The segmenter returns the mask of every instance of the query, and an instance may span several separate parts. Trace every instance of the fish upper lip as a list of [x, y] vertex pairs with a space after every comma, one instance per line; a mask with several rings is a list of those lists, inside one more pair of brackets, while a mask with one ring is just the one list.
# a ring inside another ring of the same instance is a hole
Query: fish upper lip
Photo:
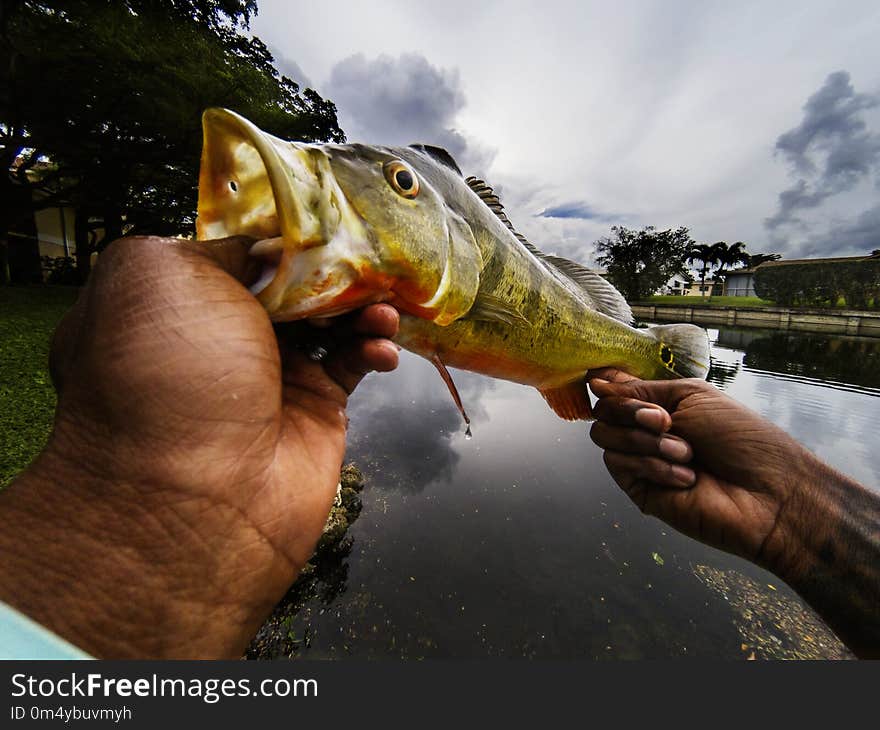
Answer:
[[[304, 316], [304, 299], [331, 310], [336, 300], [357, 298], [343, 298], [368, 261], [375, 263], [375, 247], [370, 227], [351, 203], [336, 177], [329, 154], [321, 145], [285, 141], [264, 132], [243, 117], [228, 110], [215, 109], [206, 111], [204, 118], [206, 149], [212, 153], [203, 155], [203, 171], [221, 175], [234, 181], [236, 171], [243, 174], [257, 186], [245, 189], [231, 215], [220, 215], [218, 206], [224, 199], [216, 198], [217, 179], [206, 179], [200, 205], [204, 204], [202, 235], [238, 232], [234, 228], [246, 228], [259, 239], [250, 248], [250, 255], [262, 265], [262, 274], [249, 289], [271, 314]], [[265, 201], [265, 211], [249, 220], [247, 214], [259, 200]], [[257, 190], [258, 199], [247, 198], [248, 190]], [[268, 195], [272, 196], [274, 210], [268, 200]]]

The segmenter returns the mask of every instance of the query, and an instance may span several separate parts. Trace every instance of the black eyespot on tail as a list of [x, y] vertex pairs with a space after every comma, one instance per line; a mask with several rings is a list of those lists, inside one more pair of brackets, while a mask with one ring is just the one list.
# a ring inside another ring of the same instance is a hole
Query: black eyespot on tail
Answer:
[[671, 367], [674, 359], [673, 353], [671, 349], [666, 345], [662, 343], [660, 350], [660, 356], [661, 360], [667, 367]]

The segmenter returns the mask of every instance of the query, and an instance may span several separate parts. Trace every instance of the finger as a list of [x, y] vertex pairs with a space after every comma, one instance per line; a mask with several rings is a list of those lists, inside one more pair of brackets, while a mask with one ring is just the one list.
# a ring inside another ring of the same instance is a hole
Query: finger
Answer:
[[350, 395], [366, 374], [372, 371], [388, 372], [397, 368], [399, 356], [397, 347], [390, 340], [378, 338], [364, 338], [355, 341], [341, 351], [332, 353], [323, 363], [326, 373]]
[[654, 404], [631, 398], [610, 395], [599, 398], [594, 408], [594, 415], [596, 419], [615, 426], [640, 427], [659, 434], [668, 431], [672, 423], [671, 417], [667, 411], [661, 407]]
[[397, 335], [399, 327], [400, 317], [398, 311], [390, 305], [381, 303], [367, 306], [356, 315], [353, 326], [355, 332], [366, 335], [391, 339]]
[[621, 487], [627, 490], [635, 483], [641, 481], [646, 481], [661, 487], [669, 487], [679, 489], [687, 489], [695, 485], [696, 477], [694, 470], [689, 467], [679, 464], [673, 464], [657, 457], [641, 456], [609, 450], [604, 453], [604, 460], [607, 467], [612, 476]]
[[628, 382], [637, 378], [617, 368], [607, 367], [588, 371], [586, 375], [588, 381], [593, 379], [602, 380], [609, 382], [623, 383]]
[[395, 308], [387, 304], [380, 303], [370, 305], [349, 314], [333, 317], [317, 317], [306, 320], [312, 327], [322, 330], [332, 330], [333, 337], [342, 338], [352, 333], [356, 333], [378, 337], [391, 338], [397, 335], [399, 324], [399, 314]]
[[634, 379], [624, 382], [612, 382], [601, 379], [593, 379], [590, 383], [590, 387], [599, 398], [612, 395], [626, 398], [630, 398], [661, 406], [665, 410], [670, 413], [676, 410], [679, 403], [685, 398], [699, 392], [714, 389], [711, 385], [700, 379], [690, 378], [684, 379], [649, 381]]
[[656, 457], [672, 462], [683, 463], [689, 462], [693, 456], [693, 452], [689, 444], [679, 437], [666, 434], [660, 435], [638, 428], [628, 428], [610, 425], [597, 420], [590, 429], [590, 437], [600, 448], [617, 452]]

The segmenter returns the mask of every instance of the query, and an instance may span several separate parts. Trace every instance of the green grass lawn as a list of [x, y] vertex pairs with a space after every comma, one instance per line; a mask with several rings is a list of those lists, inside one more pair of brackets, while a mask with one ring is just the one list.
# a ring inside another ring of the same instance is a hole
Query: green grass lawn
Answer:
[[20, 287], [0, 286], [0, 390], [0, 489], [6, 486], [19, 471], [26, 467], [43, 446], [50, 431], [56, 401], [48, 370], [48, 355], [50, 338], [61, 317], [76, 299], [77, 289], [70, 287]]
[[751, 307], [760, 307], [773, 306], [773, 302], [756, 297], [730, 296], [713, 296], [705, 298], [694, 296], [657, 295], [638, 303], [651, 305], [655, 304], [662, 305], [667, 304], [681, 306], [700, 306], [719, 307], [728, 306]]

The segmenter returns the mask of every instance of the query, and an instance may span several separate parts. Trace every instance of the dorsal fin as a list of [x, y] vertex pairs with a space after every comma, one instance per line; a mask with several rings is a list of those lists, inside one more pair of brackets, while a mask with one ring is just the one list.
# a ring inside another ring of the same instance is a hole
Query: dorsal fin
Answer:
[[503, 205], [498, 196], [490, 186], [484, 181], [474, 176], [469, 176], [464, 180], [468, 185], [495, 214], [498, 218], [514, 235], [521, 244], [533, 254], [539, 258], [546, 256], [525, 238], [522, 234], [517, 231], [505, 213]]
[[516, 230], [506, 214], [498, 196], [486, 182], [473, 176], [469, 176], [464, 180], [468, 185], [495, 214], [499, 219], [514, 235], [522, 245], [546, 265], [557, 271], [573, 282], [586, 296], [588, 302], [598, 311], [629, 325], [634, 319], [631, 309], [619, 291], [599, 274], [581, 265], [564, 258], [543, 253], [533, 245], [521, 234]]
[[551, 265], [573, 282], [586, 294], [596, 310], [613, 318], [628, 324], [634, 320], [633, 313], [625, 299], [617, 289], [597, 272], [564, 258], [550, 255], [544, 255], [543, 260]]
[[450, 153], [445, 149], [437, 146], [419, 143], [410, 145], [410, 148], [423, 152], [438, 162], [446, 166], [455, 171], [459, 176], [464, 176], [461, 170]]
[[490, 186], [484, 181], [474, 176], [470, 176], [465, 179], [466, 183], [495, 214], [504, 225], [522, 240], [524, 240], [517, 232], [504, 211], [504, 208], [498, 196]]

